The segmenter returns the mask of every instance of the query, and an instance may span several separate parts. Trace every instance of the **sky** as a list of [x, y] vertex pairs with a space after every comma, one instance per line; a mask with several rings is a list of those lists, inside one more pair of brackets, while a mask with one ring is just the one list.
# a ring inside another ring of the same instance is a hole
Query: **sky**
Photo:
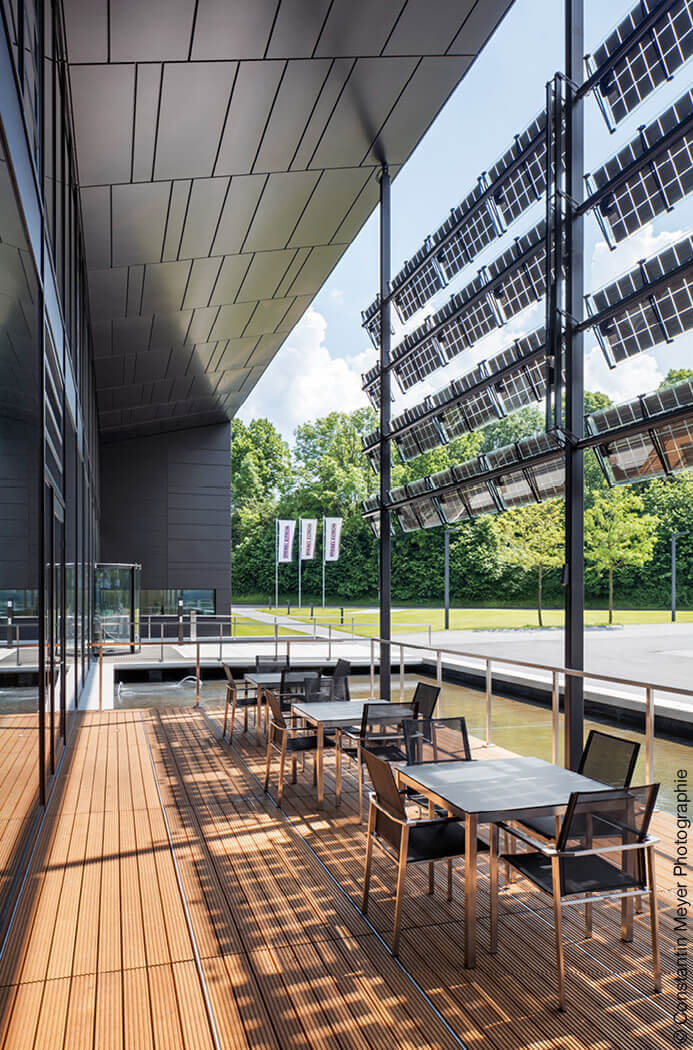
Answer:
[[[557, 0], [518, 0], [392, 184], [392, 268], [393, 276], [474, 186], [480, 173], [489, 168], [545, 105], [545, 83], [563, 63], [563, 4]], [[360, 375], [377, 362], [376, 353], [361, 325], [361, 311], [373, 301], [378, 287], [378, 218], [376, 210], [338, 264], [313, 303], [272, 361], [237, 415], [246, 422], [255, 417], [268, 417], [290, 443], [297, 425], [336, 410], [349, 411], [367, 404]], [[586, 290], [596, 290], [636, 264], [692, 232], [693, 200], [689, 198], [610, 251], [592, 215], [585, 221]], [[687, 335], [655, 351], [637, 356], [610, 371], [594, 337], [588, 332], [585, 344], [585, 381], [587, 390], [602, 390], [618, 403], [655, 389], [670, 368], [693, 367], [693, 336]], [[636, 136], [639, 125], [651, 122], [691, 86], [693, 74], [690, 62], [627, 118], [613, 135], [609, 133], [593, 98], [586, 100], [586, 171], [594, 170]], [[463, 353], [403, 396], [394, 382], [393, 415], [414, 404], [543, 323], [543, 304], [537, 304]], [[394, 317], [393, 347], [407, 328], [416, 326], [475, 276], [479, 267], [490, 262], [544, 216], [543, 203], [525, 213], [501, 240], [496, 240], [402, 329]], [[592, 51], [634, 6], [634, 0], [585, 0], [585, 41]]]

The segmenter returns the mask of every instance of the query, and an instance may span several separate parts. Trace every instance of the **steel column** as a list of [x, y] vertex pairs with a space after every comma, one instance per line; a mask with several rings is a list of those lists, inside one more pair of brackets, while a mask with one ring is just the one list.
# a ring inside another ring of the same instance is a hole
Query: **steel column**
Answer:
[[391, 186], [388, 165], [384, 162], [380, 174], [380, 315], [381, 342], [380, 365], [380, 429], [381, 433], [380, 454], [380, 522], [379, 557], [380, 637], [382, 641], [380, 647], [380, 698], [389, 701], [391, 694], [390, 640], [391, 636], [391, 541], [390, 512], [387, 506], [391, 484], [391, 447], [390, 434], [391, 412], [391, 377], [389, 368], [391, 341], [391, 304], [389, 290], [391, 259]]
[[450, 622], [450, 566], [449, 562], [450, 544], [450, 535], [449, 528], [446, 527], [444, 531], [444, 593], [445, 615], [445, 630], [449, 630]]
[[[565, 354], [566, 376], [565, 410], [566, 450], [565, 506], [566, 546], [564, 663], [567, 667], [582, 670], [584, 666], [584, 451], [573, 443], [584, 436], [584, 369], [583, 336], [578, 327], [584, 307], [584, 219], [576, 213], [583, 196], [584, 150], [584, 103], [577, 93], [583, 77], [584, 35], [584, 0], [565, 0], [565, 28], [566, 118], [565, 141], [566, 230], [565, 234], [566, 270], [565, 278], [566, 340]], [[566, 675], [565, 690], [565, 766], [573, 770], [578, 767], [583, 747], [584, 723], [584, 698], [583, 679]]]
[[676, 622], [676, 561], [677, 533], [672, 531], [671, 538], [671, 621]]

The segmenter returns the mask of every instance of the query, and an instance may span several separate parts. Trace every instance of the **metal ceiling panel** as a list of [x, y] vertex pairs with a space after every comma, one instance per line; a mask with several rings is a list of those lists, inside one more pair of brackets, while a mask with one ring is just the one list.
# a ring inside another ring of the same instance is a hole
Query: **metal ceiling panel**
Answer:
[[374, 3], [370, 0], [334, 0], [328, 16], [321, 33], [315, 52], [316, 56], [340, 56], [379, 55], [386, 43], [405, 4], [405, 0], [391, 0], [385, 3]]
[[213, 63], [175, 63], [164, 66], [163, 80], [157, 134], [154, 179], [209, 177], [213, 174], [229, 99], [237, 68], [236, 62]]
[[266, 175], [236, 175], [231, 178], [228, 190], [221, 212], [212, 250], [213, 255], [236, 253], [240, 251], [267, 180]]
[[377, 169], [384, 158], [395, 175], [512, 0], [404, 0], [375, 4], [370, 0], [252, 0], [66, 0], [65, 14], [95, 350], [100, 362], [97, 381], [101, 427], [111, 438], [227, 419], [242, 403], [378, 201]]
[[256, 62], [251, 61], [240, 64], [222, 137], [214, 173], [228, 175], [251, 173], [262, 138], [286, 64], [280, 61]]
[[383, 124], [414, 71], [419, 59], [407, 57], [363, 58], [358, 60], [349, 78], [309, 165], [312, 168], [326, 168], [359, 166], [367, 155]]
[[264, 251], [286, 246], [320, 177], [319, 171], [277, 173], [270, 175], [259, 203], [243, 247], [243, 251]]
[[321, 32], [323, 23], [331, 4], [331, 0], [282, 0], [278, 10], [267, 52], [267, 58], [298, 58], [311, 56]]
[[295, 255], [295, 249], [256, 253], [247, 271], [237, 296], [237, 301], [254, 301], [271, 298], [276, 294], [278, 286], [283, 278]]
[[433, 4], [428, 0], [408, 0], [384, 48], [384, 55], [443, 55], [455, 37], [475, 4], [475, 0], [437, 0]]
[[199, 0], [191, 56], [193, 61], [208, 60], [220, 60], [229, 58], [248, 59], [262, 59], [265, 53], [280, 0], [245, 0], [239, 3], [233, 3], [228, 0]]
[[95, 66], [73, 66], [70, 73], [74, 123], [77, 146], [79, 177], [81, 186], [112, 184], [130, 181], [134, 94], [134, 66], [99, 65]]
[[119, 0], [109, 4], [110, 26], [110, 58], [112, 62], [185, 61], [188, 57], [192, 27], [195, 14], [195, 0], [129, 0]]
[[[164, 183], [136, 183], [127, 185], [119, 185], [112, 188], [110, 199], [103, 199], [104, 206], [112, 208], [112, 228], [113, 232], [112, 265], [116, 267], [142, 263], [153, 263], [161, 260], [170, 193], [170, 187]], [[108, 210], [98, 225], [105, 227], [108, 222]]]

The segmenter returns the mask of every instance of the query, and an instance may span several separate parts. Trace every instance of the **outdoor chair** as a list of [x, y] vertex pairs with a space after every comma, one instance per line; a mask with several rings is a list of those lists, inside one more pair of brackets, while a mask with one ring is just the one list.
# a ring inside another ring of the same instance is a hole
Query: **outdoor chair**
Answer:
[[427, 718], [432, 717], [441, 691], [441, 687], [428, 683], [418, 682], [414, 694], [413, 701], [416, 705], [417, 712], [420, 717]]
[[232, 744], [235, 721], [236, 707], [242, 707], [244, 712], [244, 722], [243, 731], [247, 733], [248, 725], [248, 711], [251, 707], [255, 709], [257, 704], [256, 692], [250, 692], [247, 683], [240, 685], [234, 680], [231, 669], [227, 664], [222, 664], [227, 681], [225, 701], [225, 707], [222, 736], [226, 736], [229, 708], [231, 704], [231, 713], [229, 737], [229, 742]]
[[[640, 748], [639, 742], [614, 736], [592, 728], [589, 733], [581, 758], [578, 770], [580, 774], [615, 788], [630, 787]], [[550, 815], [524, 818], [519, 824], [551, 841], [555, 840], [561, 817]]]
[[[397, 957], [399, 949], [403, 891], [408, 864], [431, 863], [440, 860], [447, 860], [447, 899], [452, 900], [452, 859], [465, 854], [465, 832], [463, 824], [457, 818], [441, 817], [414, 820], [407, 816], [404, 793], [399, 791], [392, 770], [387, 762], [366, 749], [364, 758], [374, 790], [370, 795], [370, 802], [361, 911], [367, 914], [373, 847], [374, 843], [398, 864], [392, 951]], [[480, 852], [489, 850], [487, 844], [479, 840], [478, 848]], [[429, 893], [433, 884], [429, 882]]]
[[324, 675], [327, 684], [331, 685], [332, 699], [338, 701], [350, 701], [349, 679], [349, 675], [351, 671], [351, 666], [350, 662], [344, 659], [340, 658], [335, 666], [334, 670], [330, 669]]
[[333, 700], [333, 694], [330, 679], [325, 680], [318, 672], [314, 677], [306, 678], [304, 684], [304, 698], [306, 702], [329, 702]]
[[355, 759], [357, 767], [359, 803], [359, 820], [363, 821], [363, 771], [364, 753], [366, 749], [387, 762], [406, 761], [402, 721], [416, 717], [417, 712], [413, 702], [407, 703], [398, 703], [378, 702], [364, 704], [360, 726], [357, 733], [343, 731], [343, 739], [348, 742], [342, 749], [349, 757]]
[[531, 838], [515, 826], [501, 824], [491, 830], [491, 952], [496, 951], [498, 934], [497, 879], [497, 827], [528, 845], [528, 852], [502, 854], [501, 858], [540, 890], [553, 898], [559, 1010], [565, 1010], [565, 968], [561, 928], [563, 907], [572, 904], [584, 905], [586, 937], [592, 934], [592, 910], [594, 902], [609, 899], [622, 900], [621, 940], [631, 940], [632, 914], [627, 920], [627, 911], [633, 900], [645, 893], [649, 896], [652, 955], [655, 991], [661, 991], [662, 983], [658, 939], [657, 908], [654, 863], [654, 845], [657, 840], [647, 835], [659, 785], [575, 793], [571, 796], [554, 846]]
[[465, 717], [458, 716], [449, 718], [418, 717], [417, 719], [408, 719], [403, 722], [404, 741], [407, 764], [415, 764], [430, 762], [457, 761], [468, 761], [472, 759]]
[[[271, 714], [271, 718], [268, 730], [264, 791], [268, 792], [272, 751], [279, 753], [279, 772], [278, 776], [277, 805], [281, 804], [283, 792], [286, 757], [290, 756], [292, 768], [292, 782], [296, 781], [296, 769], [298, 755], [304, 757], [306, 753], [316, 754], [318, 745], [318, 738], [314, 727], [300, 727], [297, 716], [285, 716], [281, 709], [278, 697], [273, 691], [267, 690], [266, 695]], [[324, 740], [324, 747], [329, 749], [335, 745], [328, 740]], [[314, 764], [314, 782], [316, 782], [317, 770], [317, 762]]]
[[288, 656], [284, 658], [271, 658], [260, 656], [255, 656], [255, 672], [258, 674], [277, 673], [289, 667], [289, 663]]
[[306, 698], [306, 691], [310, 683], [317, 682], [319, 688], [321, 677], [320, 672], [305, 670], [290, 670], [284, 667], [282, 671], [280, 688], [277, 692], [282, 711], [286, 712], [290, 711], [292, 703]]

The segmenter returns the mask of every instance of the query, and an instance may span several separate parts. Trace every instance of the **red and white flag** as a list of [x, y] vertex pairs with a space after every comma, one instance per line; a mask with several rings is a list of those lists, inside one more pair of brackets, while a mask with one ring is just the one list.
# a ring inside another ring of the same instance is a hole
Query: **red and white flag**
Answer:
[[324, 561], [339, 561], [342, 521], [342, 517], [325, 517], [325, 542]]
[[300, 556], [301, 560], [310, 560], [314, 559], [317, 524], [317, 519], [300, 519]]
[[291, 563], [293, 555], [293, 544], [296, 524], [294, 520], [288, 520], [278, 519], [277, 548], [277, 561], [280, 563]]

